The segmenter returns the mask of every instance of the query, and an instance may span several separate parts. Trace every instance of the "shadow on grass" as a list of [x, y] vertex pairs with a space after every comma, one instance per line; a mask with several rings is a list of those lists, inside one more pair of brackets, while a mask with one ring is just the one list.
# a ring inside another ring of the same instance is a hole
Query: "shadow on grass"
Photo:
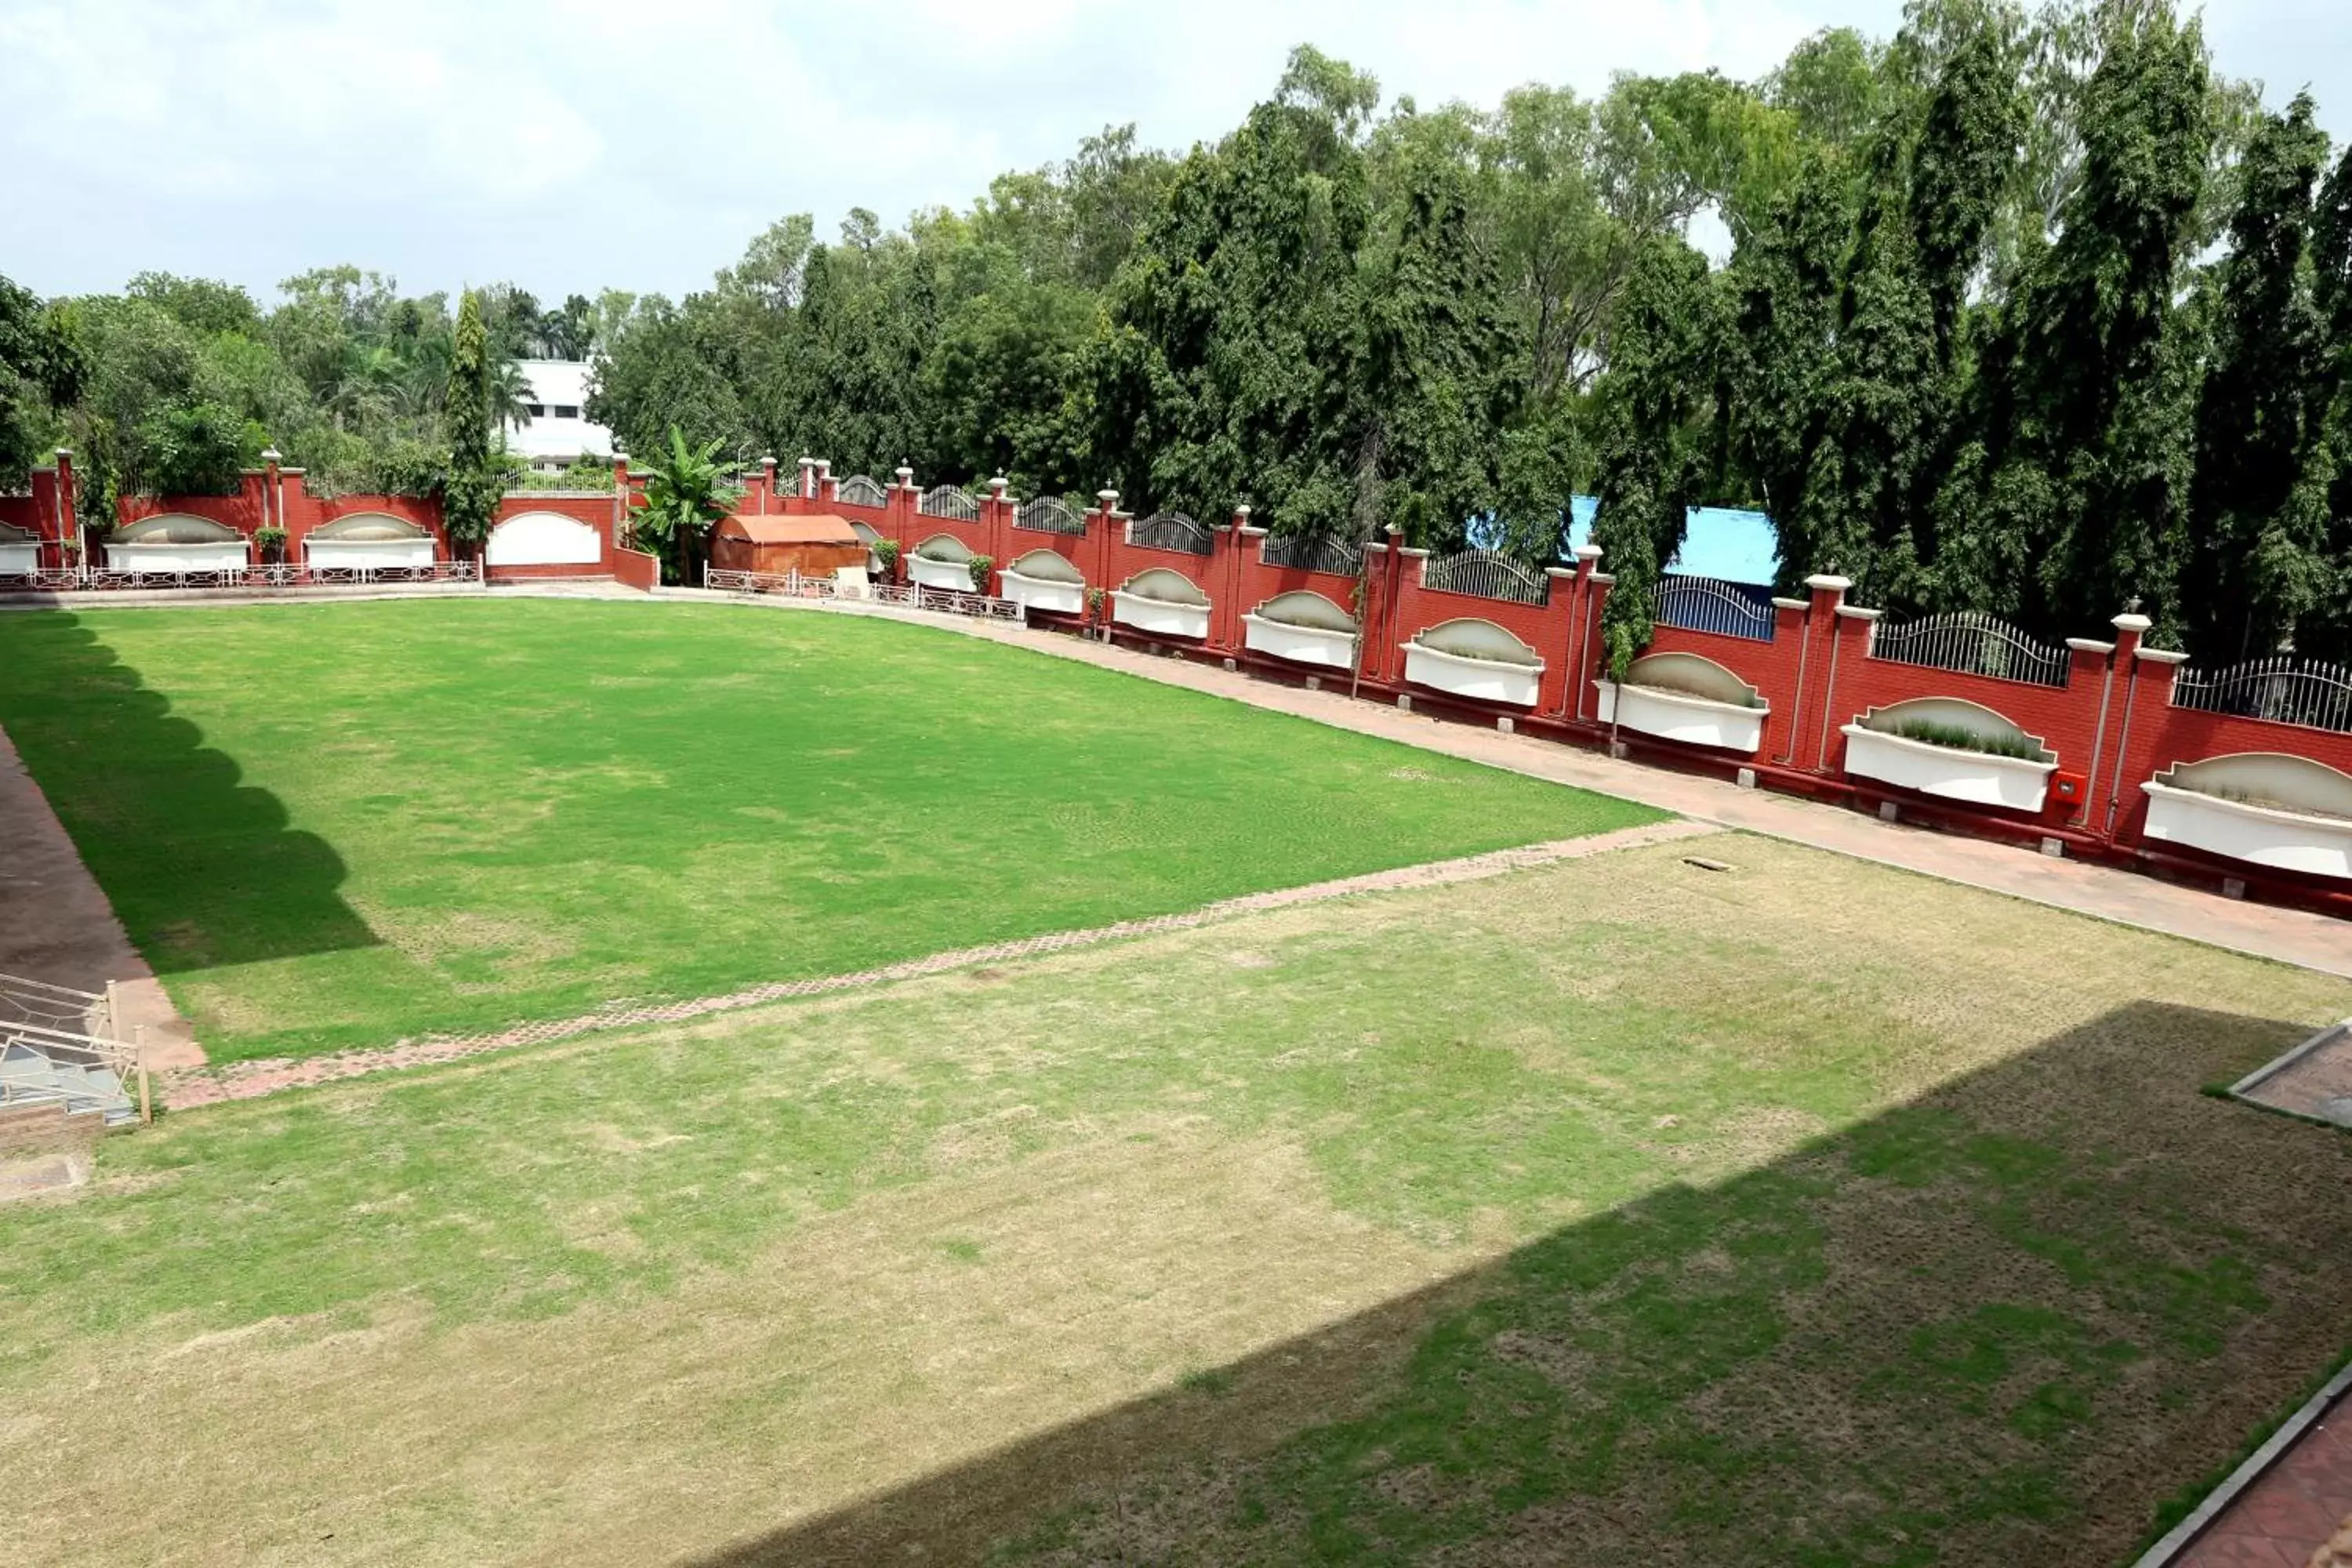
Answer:
[[[161, 975], [375, 945], [380, 939], [340, 895], [347, 866], [327, 840], [290, 826], [287, 807], [269, 791], [243, 784], [240, 764], [214, 747], [79, 616], [26, 613], [0, 619], [0, 646], [9, 656], [0, 680], [0, 721], [125, 928], [152, 967]], [[250, 679], [266, 687], [273, 672], [256, 668]]]
[[2305, 1031], [2298, 1025], [2145, 1003], [2118, 1011], [1707, 1189], [1675, 1185], [1549, 1235], [1486, 1267], [1118, 1407], [698, 1560], [707, 1568], [893, 1562], [1794, 1563], [2112, 1564], [2125, 1560], [2352, 1341], [2352, 1304], [2337, 1272], [2352, 1248], [2352, 1140], [2203, 1097], [2200, 1080], [2266, 1057]]

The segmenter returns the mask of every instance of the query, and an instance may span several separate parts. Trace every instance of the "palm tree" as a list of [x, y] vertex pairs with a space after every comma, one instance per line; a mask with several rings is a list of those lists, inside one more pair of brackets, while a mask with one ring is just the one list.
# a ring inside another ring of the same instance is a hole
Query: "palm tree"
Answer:
[[698, 447], [690, 447], [677, 426], [670, 426], [668, 449], [651, 464], [645, 484], [646, 507], [633, 515], [636, 539], [661, 560], [666, 580], [677, 584], [691, 582], [693, 565], [708, 531], [727, 516], [741, 494], [728, 483], [725, 469], [715, 460], [723, 442], [715, 439]]
[[532, 390], [518, 362], [510, 358], [501, 358], [493, 364], [488, 373], [489, 391], [492, 416], [498, 426], [519, 429], [529, 422], [528, 405], [532, 396]]

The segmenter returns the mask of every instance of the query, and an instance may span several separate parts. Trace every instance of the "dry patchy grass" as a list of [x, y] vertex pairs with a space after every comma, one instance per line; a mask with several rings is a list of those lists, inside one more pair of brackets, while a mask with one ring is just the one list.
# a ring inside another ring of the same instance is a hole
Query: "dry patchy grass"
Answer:
[[107, 1148], [99, 1185], [79, 1203], [0, 1215], [0, 1450], [32, 1561], [716, 1563], [1017, 1560], [2093, 1563], [2120, 1560], [2166, 1494], [2208, 1471], [2352, 1336], [2352, 1310], [2322, 1271], [2352, 1247], [2352, 1142], [2199, 1095], [2352, 1003], [2340, 983], [1745, 837], [1715, 841], [1730, 876], [1685, 868], [1671, 845], [1449, 886], [1253, 914], [1202, 931], [207, 1112]]

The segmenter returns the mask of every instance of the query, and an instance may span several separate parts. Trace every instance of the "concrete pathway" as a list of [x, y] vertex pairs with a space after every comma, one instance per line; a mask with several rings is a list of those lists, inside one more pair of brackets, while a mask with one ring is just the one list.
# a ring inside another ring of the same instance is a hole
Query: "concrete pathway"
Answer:
[[205, 1059], [189, 1026], [130, 940], [41, 791], [26, 773], [6, 732], [0, 730], [0, 973], [92, 992], [102, 992], [110, 981], [117, 985], [118, 1033], [128, 1041], [142, 1026], [151, 1066], [161, 1070], [199, 1064]]

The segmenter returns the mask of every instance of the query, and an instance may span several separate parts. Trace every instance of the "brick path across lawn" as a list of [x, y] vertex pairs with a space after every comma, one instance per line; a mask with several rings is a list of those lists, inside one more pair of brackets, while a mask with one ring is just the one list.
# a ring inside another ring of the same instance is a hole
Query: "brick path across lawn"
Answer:
[[1240, 897], [1186, 911], [943, 952], [857, 973], [763, 984], [730, 994], [662, 1004], [613, 1007], [570, 1018], [536, 1021], [486, 1034], [434, 1037], [301, 1059], [275, 1058], [181, 1070], [163, 1077], [163, 1100], [175, 1110], [266, 1095], [393, 1069], [446, 1062], [501, 1049], [654, 1024], [676, 1022], [796, 998], [869, 986], [989, 963], [998, 963], [1203, 925], [1240, 914], [1375, 891], [1471, 881], [1520, 868], [1644, 845], [1718, 833], [1713, 825], [1678, 819], [1568, 840], [1555, 841]]

